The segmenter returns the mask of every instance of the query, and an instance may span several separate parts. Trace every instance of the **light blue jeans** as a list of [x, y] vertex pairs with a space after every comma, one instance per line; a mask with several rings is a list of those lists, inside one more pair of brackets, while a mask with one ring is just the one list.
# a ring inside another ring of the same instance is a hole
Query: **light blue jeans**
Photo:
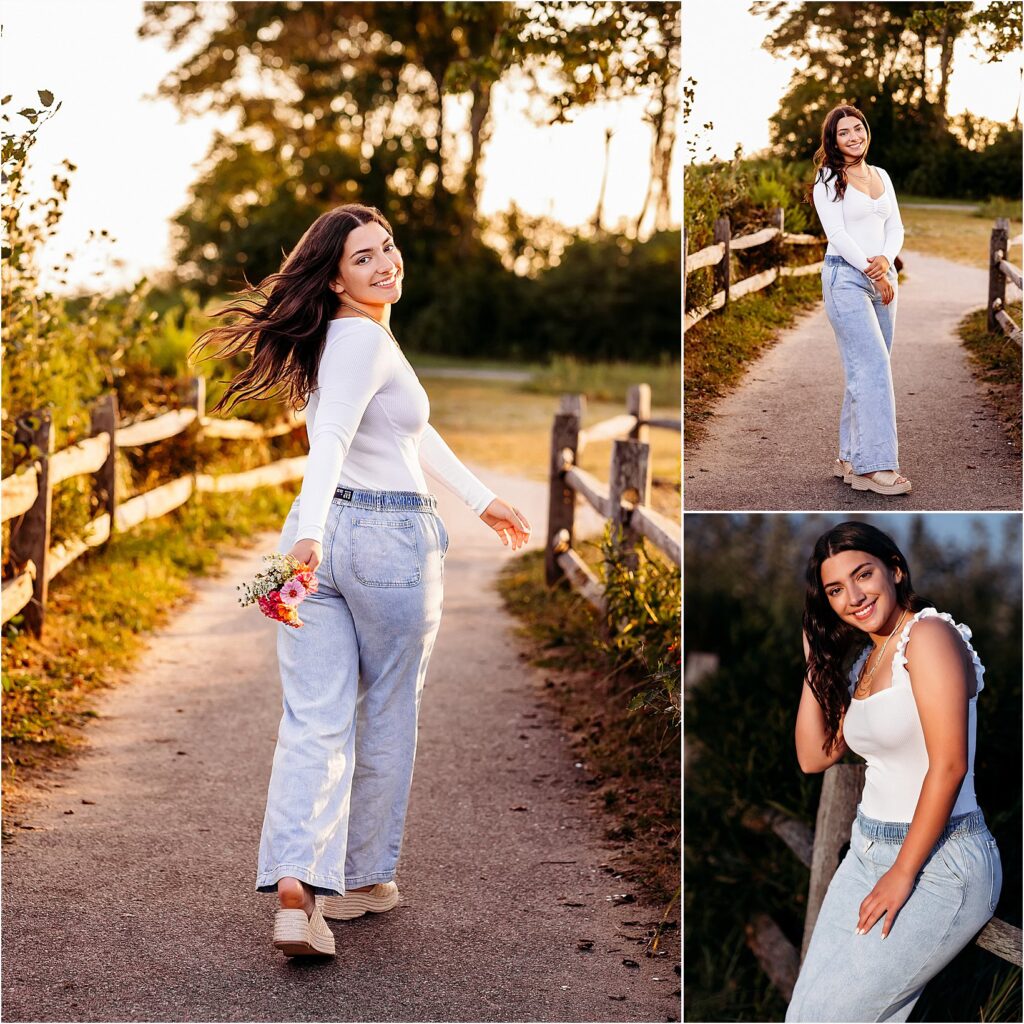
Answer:
[[[337, 488], [325, 525], [322, 560], [316, 571], [320, 589], [300, 604], [301, 629], [277, 624], [277, 649], [283, 693], [283, 705], [259, 850], [256, 891], [274, 892], [281, 877], [294, 876], [308, 883], [316, 893], [343, 895], [346, 890], [393, 879], [400, 853], [416, 748], [418, 714], [428, 661], [441, 619], [443, 564], [448, 539], [433, 496], [409, 492], [363, 491]], [[284, 523], [277, 550], [287, 553], [295, 542], [300, 508], [297, 498]]]
[[853, 827], [849, 850], [828, 887], [785, 1019], [789, 1022], [853, 1022], [906, 1021], [925, 984], [973, 939], [994, 913], [1002, 885], [1002, 868], [997, 846], [980, 809], [951, 820], [919, 873], [910, 896], [898, 914], [885, 941], [881, 939], [883, 918], [865, 935], [856, 935], [860, 904], [895, 861], [910, 824], [883, 822], [858, 814]]
[[[894, 394], [890, 364], [898, 296], [888, 305], [884, 305], [878, 292], [867, 276], [838, 256], [826, 255], [822, 272], [822, 292], [827, 315], [834, 332], [844, 369], [845, 387], [839, 424], [839, 457], [853, 464], [854, 473], [865, 474], [887, 469], [898, 470], [898, 449]], [[897, 289], [897, 271], [891, 266], [886, 277], [893, 287]]]

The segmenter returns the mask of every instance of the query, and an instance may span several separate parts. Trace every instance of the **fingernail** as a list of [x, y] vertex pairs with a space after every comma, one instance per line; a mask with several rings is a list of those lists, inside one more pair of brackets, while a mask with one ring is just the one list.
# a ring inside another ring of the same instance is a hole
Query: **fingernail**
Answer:
[[859, 928], [857, 928], [855, 934], [857, 935], [861, 935], [862, 933], [861, 929]]
[[884, 940], [887, 936], [888, 933], [884, 933], [883, 931], [881, 938]]

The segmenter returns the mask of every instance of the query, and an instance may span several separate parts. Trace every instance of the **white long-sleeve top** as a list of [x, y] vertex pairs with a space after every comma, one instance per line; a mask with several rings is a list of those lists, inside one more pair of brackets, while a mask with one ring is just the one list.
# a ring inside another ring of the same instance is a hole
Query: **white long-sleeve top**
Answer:
[[902, 247], [904, 239], [904, 229], [891, 179], [884, 169], [876, 167], [885, 188], [879, 199], [874, 199], [848, 183], [842, 200], [836, 203], [833, 183], [823, 181], [820, 174], [832, 172], [821, 170], [813, 189], [814, 206], [828, 239], [827, 255], [838, 255], [859, 270], [866, 270], [869, 265], [869, 256], [884, 255], [892, 266]]
[[296, 538], [322, 541], [329, 507], [336, 488], [428, 492], [424, 470], [480, 515], [496, 496], [460, 461], [429, 422], [429, 399], [409, 362], [385, 329], [368, 318], [354, 317], [330, 321], [318, 369], [317, 387], [311, 394], [305, 411], [309, 451], [299, 502], [299, 522]]

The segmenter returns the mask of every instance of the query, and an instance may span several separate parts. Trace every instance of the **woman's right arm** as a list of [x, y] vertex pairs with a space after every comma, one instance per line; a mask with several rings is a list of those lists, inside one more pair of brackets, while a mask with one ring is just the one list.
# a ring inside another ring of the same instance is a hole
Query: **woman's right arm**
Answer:
[[842, 202], [834, 201], [832, 189], [819, 179], [814, 185], [812, 195], [816, 211], [829, 242], [844, 260], [859, 270], [865, 271], [871, 263], [862, 249], [846, 229]]
[[[842, 733], [842, 722], [840, 722], [838, 741], [831, 754], [826, 754], [824, 750], [826, 735], [824, 714], [805, 677], [798, 712], [795, 731], [795, 739], [798, 762], [801, 770], [808, 774], [822, 772], [842, 758], [847, 749]], [[804, 636], [805, 659], [809, 652], [806, 636]]]

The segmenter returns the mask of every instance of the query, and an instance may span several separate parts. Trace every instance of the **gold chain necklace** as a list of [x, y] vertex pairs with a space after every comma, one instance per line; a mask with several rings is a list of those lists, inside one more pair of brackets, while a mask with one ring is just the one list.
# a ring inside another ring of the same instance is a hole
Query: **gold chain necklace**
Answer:
[[875, 664], [865, 678], [864, 671], [867, 667], [867, 662], [871, 658], [866, 659], [861, 671], [862, 679], [858, 681], [855, 691], [855, 695], [862, 695], [870, 689], [870, 682], [884, 655], [887, 644], [899, 629], [905, 619], [907, 611], [904, 609], [895, 627], [883, 643], [876, 659]]

